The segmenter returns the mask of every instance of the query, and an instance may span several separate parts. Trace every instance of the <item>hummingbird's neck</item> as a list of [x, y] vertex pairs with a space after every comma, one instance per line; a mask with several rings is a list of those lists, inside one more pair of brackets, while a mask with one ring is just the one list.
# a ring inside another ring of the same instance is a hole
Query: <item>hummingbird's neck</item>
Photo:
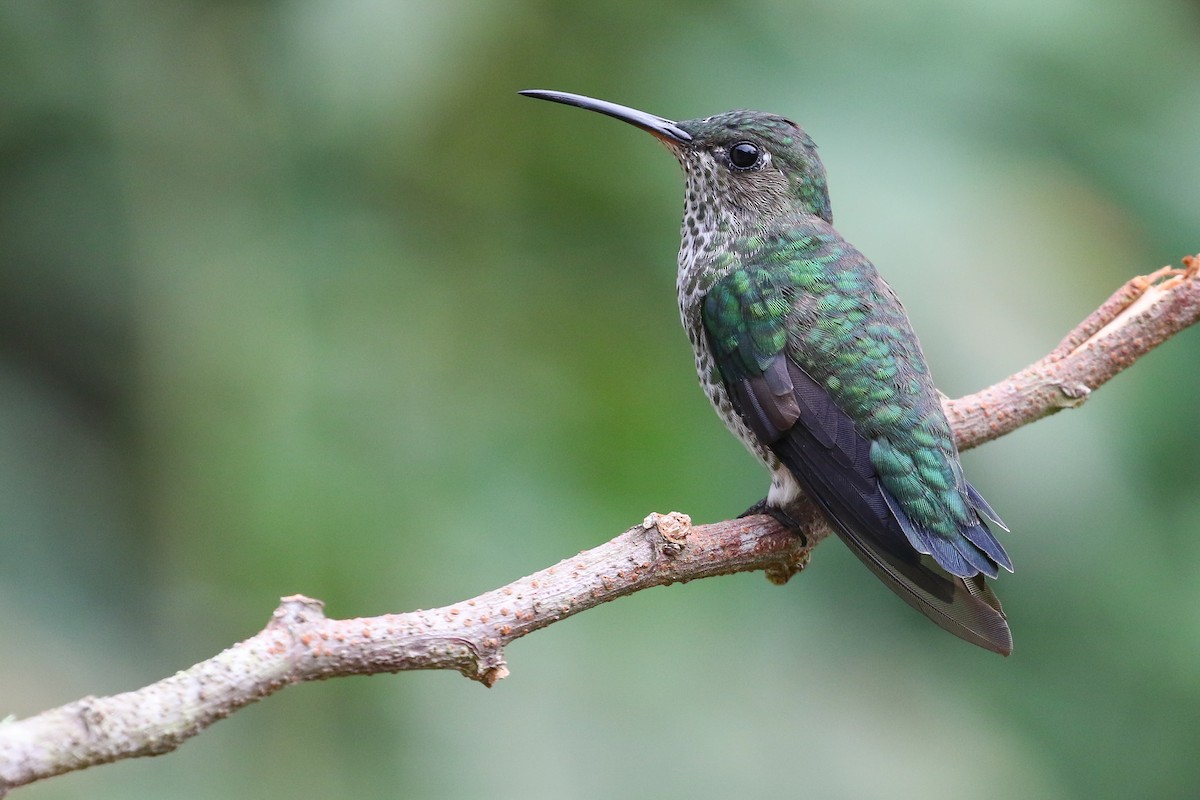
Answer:
[[686, 283], [689, 291], [704, 291], [719, 277], [718, 273], [721, 268], [719, 255], [728, 251], [728, 243], [740, 233], [740, 226], [734, 215], [714, 201], [710, 192], [706, 190], [701, 181], [689, 174], [687, 184], [681, 229], [681, 238], [679, 256], [679, 287], [682, 299]]
[[685, 315], [707, 292], [709, 288], [732, 268], [731, 243], [748, 232], [748, 223], [713, 194], [711, 176], [686, 169], [687, 180], [678, 261], [677, 289], [680, 306]]

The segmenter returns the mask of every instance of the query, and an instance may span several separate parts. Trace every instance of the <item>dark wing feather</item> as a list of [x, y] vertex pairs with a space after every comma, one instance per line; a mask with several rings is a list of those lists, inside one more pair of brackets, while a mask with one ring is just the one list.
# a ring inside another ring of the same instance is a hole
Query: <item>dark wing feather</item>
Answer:
[[[749, 425], [789, 469], [805, 492], [818, 504], [836, 532], [863, 563], [908, 604], [947, 631], [988, 650], [1007, 655], [1012, 651], [1011, 633], [1000, 605], [981, 575], [964, 578], [951, 575], [929, 556], [915, 552], [902, 526], [903, 512], [880, 484], [870, 458], [871, 442], [858, 433], [853, 421], [808, 374], [780, 352], [767, 369], [774, 377], [769, 393], [763, 390], [769, 383], [760, 376], [747, 377], [744, 370], [730, 385], [732, 402]], [[793, 390], [785, 394], [779, 391], [779, 371], [785, 369]], [[972, 489], [972, 501], [990, 518], [987, 507]], [[936, 554], [943, 558], [962, 557], [956, 552]], [[783, 428], [778, 421], [794, 419], [792, 426]], [[964, 561], [962, 572], [971, 571]]]

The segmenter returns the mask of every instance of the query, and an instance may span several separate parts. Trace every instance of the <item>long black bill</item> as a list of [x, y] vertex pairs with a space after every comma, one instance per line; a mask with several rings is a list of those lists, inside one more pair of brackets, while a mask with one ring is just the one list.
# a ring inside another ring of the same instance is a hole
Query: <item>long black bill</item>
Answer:
[[681, 144], [692, 141], [692, 135], [681, 128], [673, 121], [625, 106], [576, 94], [547, 90], [520, 90], [521, 95], [574, 106], [604, 114], [634, 125], [670, 143]]

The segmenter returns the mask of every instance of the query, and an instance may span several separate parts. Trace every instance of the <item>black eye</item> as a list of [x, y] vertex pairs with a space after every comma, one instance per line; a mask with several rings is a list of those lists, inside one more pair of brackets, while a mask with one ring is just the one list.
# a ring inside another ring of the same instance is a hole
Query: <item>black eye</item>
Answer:
[[755, 144], [751, 142], [740, 142], [730, 147], [728, 153], [729, 160], [734, 169], [747, 170], [752, 168], [758, 164], [760, 159], [760, 148]]

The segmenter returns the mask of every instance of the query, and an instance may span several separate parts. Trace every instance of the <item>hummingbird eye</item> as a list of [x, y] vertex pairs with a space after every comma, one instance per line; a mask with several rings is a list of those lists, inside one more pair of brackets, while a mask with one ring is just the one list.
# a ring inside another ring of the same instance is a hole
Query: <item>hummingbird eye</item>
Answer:
[[736, 170], [750, 170], [759, 164], [761, 151], [758, 145], [751, 142], [743, 141], [732, 145], [728, 151], [729, 162]]

